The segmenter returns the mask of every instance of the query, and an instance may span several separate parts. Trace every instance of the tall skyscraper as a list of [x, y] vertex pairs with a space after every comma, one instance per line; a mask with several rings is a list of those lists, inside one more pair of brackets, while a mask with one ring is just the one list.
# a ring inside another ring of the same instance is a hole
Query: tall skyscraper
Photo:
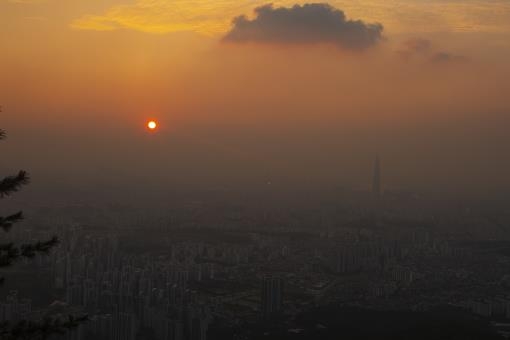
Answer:
[[380, 197], [381, 195], [381, 166], [379, 157], [377, 154], [374, 164], [373, 182], [372, 185], [372, 192], [375, 197]]
[[281, 278], [269, 277], [264, 277], [262, 287], [261, 306], [261, 310], [265, 319], [281, 313], [283, 308], [283, 281]]

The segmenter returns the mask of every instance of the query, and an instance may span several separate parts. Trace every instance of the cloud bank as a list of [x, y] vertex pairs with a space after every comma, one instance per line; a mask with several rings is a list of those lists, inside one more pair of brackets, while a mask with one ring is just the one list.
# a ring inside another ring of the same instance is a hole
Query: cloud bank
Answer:
[[353, 50], [362, 50], [374, 46], [382, 40], [383, 26], [378, 23], [366, 23], [360, 20], [348, 20], [343, 11], [324, 3], [313, 3], [315, 4], [295, 5], [291, 8], [283, 7], [275, 8], [271, 5], [262, 6], [255, 9], [255, 18], [251, 20], [244, 15], [235, 18], [231, 29], [224, 37], [224, 41], [235, 43], [251, 42], [281, 44], [305, 44], [328, 43], [333, 44], [341, 48]]

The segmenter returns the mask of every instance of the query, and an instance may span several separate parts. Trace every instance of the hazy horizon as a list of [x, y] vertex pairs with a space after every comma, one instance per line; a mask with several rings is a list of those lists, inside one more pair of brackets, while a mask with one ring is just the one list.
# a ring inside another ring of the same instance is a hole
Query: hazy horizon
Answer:
[[[408, 0], [358, 2], [332, 1], [325, 13], [343, 10], [348, 20], [360, 20], [372, 40], [358, 40], [330, 36], [320, 29], [308, 35], [292, 32], [269, 41], [230, 23], [234, 18], [245, 14], [249, 20], [278, 20], [280, 5], [289, 8], [294, 2], [277, 1], [265, 16], [252, 12], [266, 3], [258, 1], [232, 2], [198, 1], [194, 7], [162, 1], [31, 1], [1, 1], [0, 16], [5, 25], [0, 34], [2, 43], [0, 96], [2, 125], [9, 133], [9, 139], [0, 146], [6, 162], [0, 166], [2, 172], [21, 168], [29, 170], [37, 184], [92, 188], [110, 184], [120, 190], [137, 181], [141, 190], [154, 188], [249, 187], [269, 180], [290, 185], [341, 186], [356, 189], [369, 189], [374, 155], [382, 156], [384, 188], [488, 196], [510, 193], [510, 160], [504, 151], [510, 140], [507, 130], [510, 114], [510, 43], [510, 6], [504, 1], [424, 1]], [[144, 123], [152, 117], [160, 122], [157, 133], [147, 133]], [[310, 11], [310, 26], [317, 14]]]

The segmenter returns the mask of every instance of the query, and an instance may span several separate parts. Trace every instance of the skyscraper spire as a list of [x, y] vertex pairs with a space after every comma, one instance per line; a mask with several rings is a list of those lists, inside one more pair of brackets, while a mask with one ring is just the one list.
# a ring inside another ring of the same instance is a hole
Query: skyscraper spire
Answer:
[[372, 192], [375, 197], [380, 197], [381, 195], [381, 166], [380, 162], [379, 155], [377, 155], [374, 164], [374, 169], [372, 187]]

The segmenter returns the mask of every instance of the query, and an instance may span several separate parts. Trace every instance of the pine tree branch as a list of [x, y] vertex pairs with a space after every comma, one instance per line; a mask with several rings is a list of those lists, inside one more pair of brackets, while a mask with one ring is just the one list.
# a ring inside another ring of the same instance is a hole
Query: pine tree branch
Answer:
[[63, 334], [67, 331], [75, 329], [84, 322], [88, 321], [88, 316], [81, 316], [77, 317], [70, 315], [66, 318], [59, 318], [55, 317], [51, 318], [47, 318], [41, 322], [37, 322], [24, 320], [12, 325], [8, 322], [4, 322], [0, 324], [0, 338], [8, 340], [30, 339], [37, 340], [47, 340], [51, 335], [58, 334]]
[[[24, 320], [12, 325], [8, 322], [0, 322], [0, 340], [18, 340], [22, 339], [47, 340], [52, 334], [63, 334], [67, 331], [76, 328], [83, 322], [89, 319], [85, 316], [75, 317], [69, 314], [68, 318], [57, 317], [51, 318], [47, 318], [40, 322]], [[0, 267], [6, 267], [23, 258], [33, 258], [38, 254], [48, 254], [51, 249], [57, 245], [59, 241], [57, 237], [50, 238], [50, 240], [24, 244], [20, 246], [16, 246], [12, 243], [0, 244]], [[19, 171], [17, 175], [4, 177], [0, 182], [0, 198], [8, 196], [20, 190], [21, 187], [29, 183], [30, 179], [26, 171]], [[5, 217], [0, 217], [0, 228], [7, 232], [12, 228], [13, 224], [22, 220], [23, 216], [22, 211]], [[6, 132], [0, 128], [0, 140], [6, 139]], [[4, 278], [0, 277], [0, 286], [4, 282]], [[3, 110], [0, 105], [0, 112]]]
[[[6, 134], [5, 130], [1, 129], [0, 130], [0, 140], [2, 140], [6, 138]], [[2, 112], [2, 106], [0, 106], [0, 112]]]
[[18, 213], [4, 217], [0, 217], [0, 228], [4, 230], [5, 232], [9, 232], [14, 224], [21, 221], [24, 217], [22, 212], [18, 212]]
[[11, 265], [15, 262], [23, 258], [32, 258], [39, 254], [47, 254], [53, 247], [57, 245], [59, 241], [57, 237], [54, 237], [47, 241], [40, 241], [35, 243], [25, 244], [17, 247], [12, 243], [4, 244], [0, 244], [0, 267], [6, 267]]
[[22, 186], [28, 184], [30, 180], [27, 172], [21, 170], [17, 175], [4, 177], [4, 179], [0, 181], [0, 197], [8, 196], [13, 193], [19, 191]]

